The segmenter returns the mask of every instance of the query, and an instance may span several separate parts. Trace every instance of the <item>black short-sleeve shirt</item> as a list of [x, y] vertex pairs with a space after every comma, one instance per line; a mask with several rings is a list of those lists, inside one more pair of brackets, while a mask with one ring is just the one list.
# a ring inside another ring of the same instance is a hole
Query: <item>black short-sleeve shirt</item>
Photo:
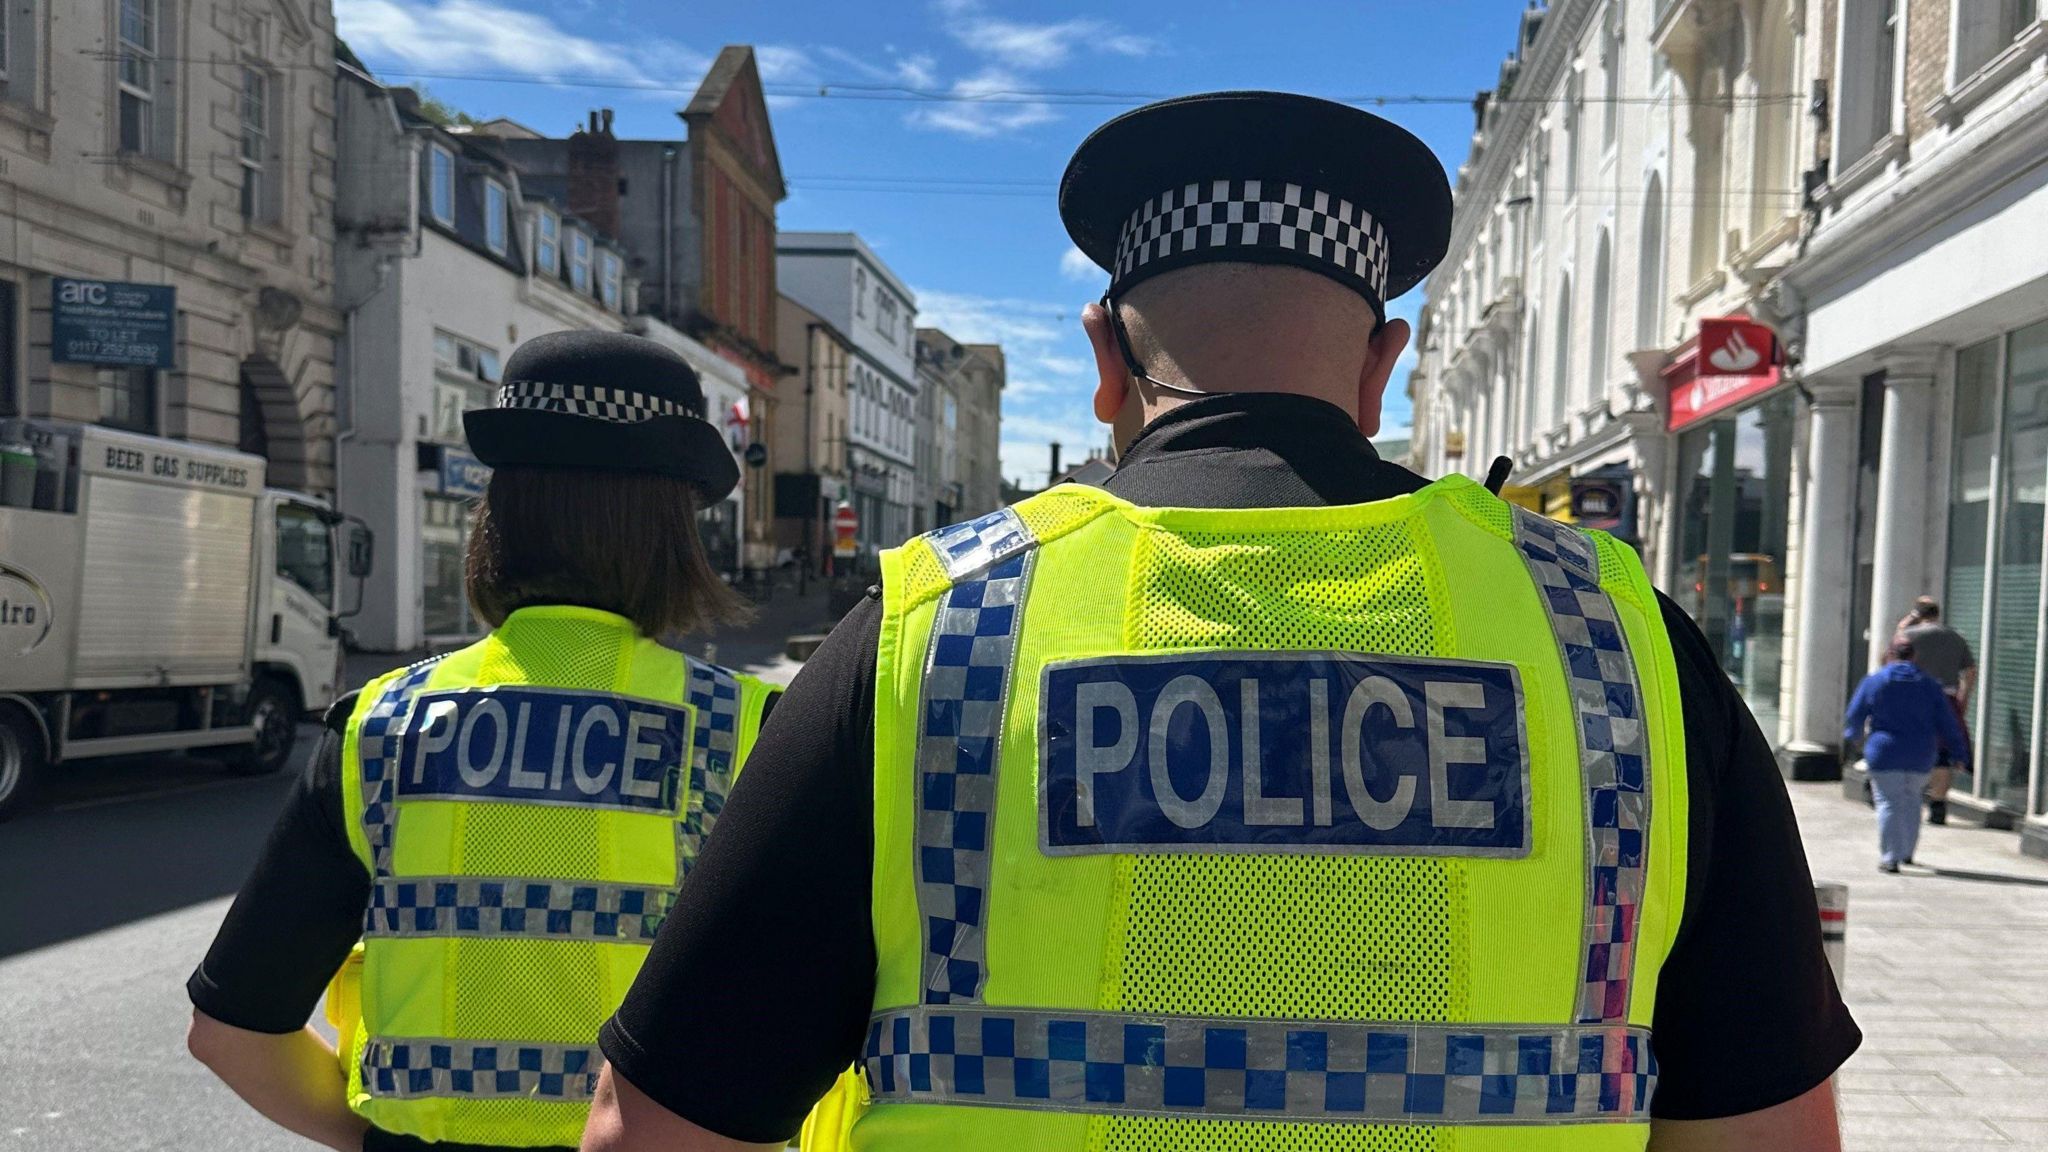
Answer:
[[[880, 608], [871, 596], [844, 619], [794, 682], [755, 748], [713, 835], [626, 1002], [600, 1035], [604, 1051], [621, 1076], [684, 1119], [737, 1140], [787, 1140], [836, 1075], [858, 1058], [873, 1000], [875, 956], [871, 927], [873, 717]], [[1676, 1120], [1741, 1115], [1795, 1098], [1826, 1079], [1861, 1043], [1823, 956], [1810, 874], [1771, 748], [1688, 616], [1660, 596], [1660, 608], [1675, 649], [1686, 731], [1690, 831], [1686, 895], [1679, 934], [1660, 976], [1652, 1039], [1661, 1074], [1652, 1115]], [[1425, 480], [1379, 458], [1345, 413], [1311, 398], [1266, 394], [1213, 397], [1187, 404], [1147, 426], [1104, 487], [1140, 506], [1295, 507], [1369, 502], [1415, 491]]]

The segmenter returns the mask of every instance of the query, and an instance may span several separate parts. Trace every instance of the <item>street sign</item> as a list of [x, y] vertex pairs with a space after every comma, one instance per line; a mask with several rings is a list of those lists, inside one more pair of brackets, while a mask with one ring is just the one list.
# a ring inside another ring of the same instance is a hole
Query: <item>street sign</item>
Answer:
[[53, 361], [115, 366], [170, 368], [175, 366], [176, 291], [174, 286], [52, 277], [51, 285], [51, 357]]
[[480, 497], [485, 495], [492, 469], [472, 454], [462, 449], [443, 445], [439, 450], [439, 466], [440, 492], [444, 495], [468, 497]]
[[1571, 482], [1570, 506], [1573, 520], [1586, 527], [1611, 532], [1623, 523], [1626, 494], [1622, 481], [1609, 478], [1575, 478]]
[[833, 515], [834, 541], [834, 556], [839, 557], [854, 557], [858, 550], [857, 536], [858, 526], [858, 516], [851, 504], [841, 502]]
[[762, 442], [756, 441], [747, 445], [743, 456], [748, 466], [757, 469], [766, 465], [768, 457], [768, 450]]

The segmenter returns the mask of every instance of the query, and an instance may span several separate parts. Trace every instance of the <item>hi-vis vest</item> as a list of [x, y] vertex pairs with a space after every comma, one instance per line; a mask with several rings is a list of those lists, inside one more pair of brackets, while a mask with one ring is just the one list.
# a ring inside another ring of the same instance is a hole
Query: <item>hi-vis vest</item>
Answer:
[[1656, 1072], [1648, 1036], [1657, 980], [1683, 905], [1687, 823], [1681, 710], [1671, 649], [1640, 561], [1624, 546], [1517, 510], [1466, 479], [1450, 478], [1401, 498], [1348, 507], [1230, 510], [1138, 508], [1095, 489], [1067, 485], [885, 555], [877, 714], [873, 899], [878, 988], [863, 1059], [870, 1104], [852, 1128], [856, 1149], [1641, 1149]]
[[602, 1059], [597, 1030], [624, 998], [751, 745], [770, 687], [639, 637], [626, 619], [593, 609], [556, 606], [520, 609], [484, 640], [444, 657], [391, 673], [363, 689], [345, 737], [343, 774], [352, 846], [372, 875], [358, 996], [360, 1018], [345, 1028], [350, 1106], [380, 1129], [435, 1141], [521, 1146], [576, 1145]]

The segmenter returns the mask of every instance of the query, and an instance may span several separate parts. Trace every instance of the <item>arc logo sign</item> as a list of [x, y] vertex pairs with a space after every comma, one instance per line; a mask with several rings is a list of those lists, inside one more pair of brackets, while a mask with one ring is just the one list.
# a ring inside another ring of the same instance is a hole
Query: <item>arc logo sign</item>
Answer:
[[1667, 429], [1674, 431], [1738, 405], [1775, 387], [1780, 381], [1781, 356], [1775, 332], [1768, 325], [1740, 316], [1702, 319], [1696, 343], [1664, 371], [1669, 385]]
[[53, 614], [48, 594], [39, 581], [28, 571], [0, 562], [0, 652], [12, 655], [28, 655], [46, 639], [51, 629]]

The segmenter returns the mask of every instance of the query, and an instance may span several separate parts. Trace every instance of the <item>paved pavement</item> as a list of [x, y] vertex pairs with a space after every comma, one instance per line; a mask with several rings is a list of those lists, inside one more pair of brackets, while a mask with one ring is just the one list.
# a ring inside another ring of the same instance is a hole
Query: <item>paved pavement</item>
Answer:
[[[0, 1152], [175, 1150], [286, 1152], [310, 1147], [259, 1119], [184, 1054], [184, 979], [208, 943], [283, 798], [289, 777], [238, 778], [203, 760], [122, 761], [84, 768], [54, 785], [49, 805], [0, 829]], [[2017, 856], [2011, 834], [1964, 827], [1929, 829], [1918, 856], [1929, 865], [1892, 878], [1874, 871], [1874, 817], [1828, 785], [1791, 786], [1816, 876], [1851, 884], [1846, 993], [1868, 1039], [1840, 1077], [1848, 1148], [1855, 1152], [1988, 1147], [2048, 1151], [2048, 902], [2048, 865]], [[786, 675], [775, 646], [729, 636], [722, 657]], [[301, 733], [300, 758], [311, 751], [311, 730]]]
[[1836, 784], [1793, 784], [1791, 790], [1815, 879], [1841, 881], [1850, 885], [1845, 995], [1867, 1039], [1839, 1076], [1846, 1147], [1853, 1152], [1916, 1152], [1961, 1146], [2048, 1151], [2048, 918], [2048, 864], [2018, 855], [2013, 834], [1957, 825], [1925, 828], [1916, 859], [1896, 877], [1876, 872], [1876, 820], [1870, 809], [1844, 801]]

